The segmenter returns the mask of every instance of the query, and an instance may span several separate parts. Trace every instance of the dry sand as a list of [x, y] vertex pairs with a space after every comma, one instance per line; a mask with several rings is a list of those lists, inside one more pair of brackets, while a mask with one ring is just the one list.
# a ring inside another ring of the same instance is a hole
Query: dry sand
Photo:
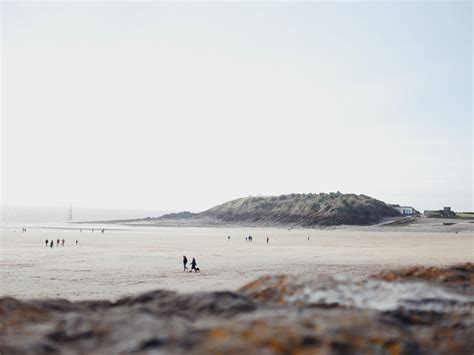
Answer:
[[[474, 261], [474, 233], [426, 233], [410, 231], [318, 230], [302, 230], [239, 228], [137, 228], [125, 231], [114, 231], [103, 234], [74, 230], [30, 229], [25, 233], [2, 230], [1, 241], [0, 279], [1, 283], [0, 296], [12, 296], [25, 299], [30, 298], [113, 299], [154, 289], [161, 288], [186, 292], [220, 290], [233, 290], [262, 275], [288, 273], [294, 274], [303, 273], [338, 274], [342, 273], [356, 277], [366, 276], [386, 269], [410, 265], [444, 265], [462, 262]], [[201, 270], [199, 274], [183, 272], [182, 261], [183, 253], [190, 259], [194, 256]], [[50, 248], [45, 246], [45, 239], [66, 239], [66, 246]], [[254, 243], [245, 242], [245, 235], [253, 235]], [[266, 236], [270, 237], [270, 244], [266, 244]], [[76, 238], [80, 244], [75, 245]]]

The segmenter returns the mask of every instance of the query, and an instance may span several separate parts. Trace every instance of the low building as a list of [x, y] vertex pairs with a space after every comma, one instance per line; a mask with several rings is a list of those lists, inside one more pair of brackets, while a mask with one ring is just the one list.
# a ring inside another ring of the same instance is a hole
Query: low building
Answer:
[[445, 207], [441, 210], [425, 210], [423, 214], [425, 216], [423, 217], [432, 218], [450, 218], [455, 217], [455, 213], [452, 211], [450, 207]]
[[400, 212], [401, 215], [413, 215], [415, 210], [414, 209], [413, 207], [405, 206], [396, 206], [398, 207], [394, 207]]

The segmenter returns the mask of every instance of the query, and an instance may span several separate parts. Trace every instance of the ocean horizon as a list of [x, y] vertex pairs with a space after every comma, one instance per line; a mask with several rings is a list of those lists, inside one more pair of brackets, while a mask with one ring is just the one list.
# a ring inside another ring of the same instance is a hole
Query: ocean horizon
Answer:
[[0, 225], [6, 227], [24, 225], [39, 225], [62, 224], [66, 225], [71, 222], [104, 221], [153, 217], [158, 217], [170, 211], [139, 209], [101, 208], [72, 207], [72, 218], [70, 218], [70, 210], [69, 206], [59, 207], [61, 206], [30, 206], [6, 205], [0, 207]]

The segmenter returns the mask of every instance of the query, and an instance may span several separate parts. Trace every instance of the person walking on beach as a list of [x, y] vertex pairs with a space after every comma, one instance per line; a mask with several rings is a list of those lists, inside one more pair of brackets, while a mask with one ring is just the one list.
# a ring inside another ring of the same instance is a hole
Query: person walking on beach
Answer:
[[46, 246], [48, 246], [48, 239], [46, 239], [45, 242]]
[[78, 240], [76, 240], [76, 246], [78, 244]]
[[188, 262], [187, 258], [184, 254], [183, 257], [183, 264], [184, 268], [183, 272], [184, 271], [188, 270], [187, 266], [187, 262]]
[[53, 248], [54, 244], [54, 242], [52, 239], [50, 243], [50, 248]]
[[57, 245], [58, 247], [60, 243], [60, 239], [58, 237], [57, 241]]
[[269, 243], [269, 238], [268, 236], [266, 240], [267, 244]]
[[199, 268], [196, 267], [197, 265], [195, 258], [193, 257], [191, 264], [191, 268], [190, 272], [192, 272], [194, 270], [196, 272], [200, 271]]
[[64, 248], [65, 240], [65, 239], [62, 239], [62, 243], [61, 243]]

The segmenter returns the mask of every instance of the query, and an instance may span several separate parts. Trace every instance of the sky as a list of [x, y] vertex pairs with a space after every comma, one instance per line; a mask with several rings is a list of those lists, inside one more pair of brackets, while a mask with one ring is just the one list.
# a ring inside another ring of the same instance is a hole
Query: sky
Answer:
[[1, 2], [1, 27], [2, 205], [109, 207], [199, 211], [231, 199], [248, 196], [337, 191], [368, 195], [390, 203], [413, 206], [419, 210], [449, 207], [459, 211], [473, 211], [472, 78], [472, 2], [235, 2], [231, 3], [111, 2]]

